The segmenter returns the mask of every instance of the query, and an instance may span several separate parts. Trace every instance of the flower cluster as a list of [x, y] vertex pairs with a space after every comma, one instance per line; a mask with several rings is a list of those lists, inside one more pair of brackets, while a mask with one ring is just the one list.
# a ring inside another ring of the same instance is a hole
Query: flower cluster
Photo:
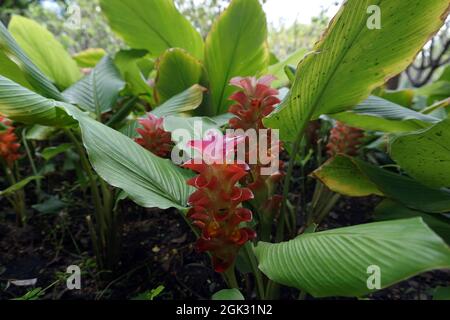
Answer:
[[20, 155], [18, 151], [20, 147], [17, 136], [14, 132], [15, 128], [11, 125], [11, 121], [1, 116], [0, 117], [0, 158], [4, 159], [4, 160], [8, 166], [12, 166], [14, 162], [20, 158]]
[[277, 78], [269, 75], [257, 79], [254, 77], [249, 77], [243, 78], [239, 77], [233, 78], [230, 82], [230, 84], [240, 89], [230, 97], [230, 100], [237, 102], [230, 107], [229, 112], [235, 115], [236, 117], [230, 120], [230, 126], [235, 129], [241, 129], [246, 130], [251, 128], [256, 129], [260, 129], [265, 128], [262, 122], [263, 118], [267, 116], [274, 111], [276, 105], [281, 102], [278, 98], [278, 91], [270, 87], [271, 83]]
[[328, 156], [332, 157], [337, 155], [342, 154], [350, 156], [357, 156], [360, 148], [362, 144], [362, 139], [364, 138], [364, 134], [363, 130], [356, 128], [348, 126], [341, 122], [337, 122], [336, 126], [332, 129], [330, 133], [329, 142], [326, 147]]
[[252, 221], [252, 211], [242, 208], [241, 204], [253, 198], [253, 192], [247, 188], [241, 188], [237, 186], [239, 180], [246, 176], [248, 167], [244, 164], [240, 164], [230, 161], [224, 161], [230, 153], [234, 153], [237, 144], [244, 141], [243, 137], [227, 136], [223, 137], [218, 134], [213, 134], [206, 140], [189, 142], [191, 147], [202, 153], [201, 159], [193, 159], [182, 165], [200, 174], [188, 181], [188, 184], [198, 189], [189, 197], [189, 204], [191, 208], [187, 215], [202, 232], [197, 242], [197, 249], [201, 252], [211, 252], [214, 267], [217, 272], [224, 272], [233, 265], [239, 249], [248, 241], [256, 237], [255, 232], [249, 228], [240, 225]]
[[142, 127], [135, 130], [140, 134], [141, 137], [135, 139], [136, 142], [154, 154], [160, 157], [167, 157], [171, 152], [173, 145], [171, 139], [171, 134], [165, 131], [163, 125], [163, 119], [149, 113], [146, 118], [139, 119], [139, 123]]
[[[231, 80], [230, 84], [238, 88], [238, 91], [231, 96], [230, 100], [236, 102], [230, 107], [229, 112], [236, 116], [229, 121], [230, 128], [244, 130], [253, 129], [257, 130], [258, 139], [265, 142], [268, 147], [267, 156], [279, 158], [279, 154], [282, 149], [280, 141], [272, 141], [272, 137], [271, 130], [267, 130], [263, 123], [264, 118], [274, 111], [276, 105], [281, 102], [278, 97], [279, 91], [271, 87], [271, 83], [277, 78], [269, 75], [257, 79], [253, 77], [244, 78], [238, 77]], [[279, 211], [280, 197], [274, 195], [276, 183], [281, 179], [282, 175], [279, 170], [270, 175], [262, 175], [261, 172], [265, 165], [261, 164], [260, 158], [258, 158], [258, 163], [251, 166], [251, 174], [243, 182], [252, 190], [255, 195], [254, 203], [260, 212], [264, 215], [272, 216]], [[256, 153], [260, 155], [256, 145], [246, 141], [249, 152], [247, 156], [249, 158]], [[277, 159], [281, 168], [282, 162]]]

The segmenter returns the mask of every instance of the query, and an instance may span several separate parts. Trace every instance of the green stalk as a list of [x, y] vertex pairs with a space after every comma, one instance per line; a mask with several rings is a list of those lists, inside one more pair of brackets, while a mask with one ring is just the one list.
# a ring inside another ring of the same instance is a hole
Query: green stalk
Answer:
[[236, 278], [234, 265], [228, 269], [228, 270], [223, 273], [224, 278], [226, 281], [230, 289], [239, 289], [239, 286]]
[[113, 115], [106, 124], [107, 126], [111, 127], [119, 123], [128, 116], [133, 109], [136, 103], [139, 99], [140, 98], [134, 97], [133, 98], [127, 101], [118, 111], [118, 112]]
[[296, 139], [294, 143], [288, 168], [287, 173], [284, 179], [282, 199], [282, 205], [280, 213], [280, 220], [278, 223], [277, 227], [276, 242], [280, 242], [283, 240], [284, 236], [285, 219], [289, 192], [292, 177], [295, 164], [295, 160], [298, 153], [299, 153], [303, 136], [309, 122], [310, 116], [302, 124], [300, 128]]
[[65, 129], [65, 132], [74, 144], [77, 151], [80, 157], [80, 161], [83, 168], [88, 176], [89, 182], [90, 182], [91, 190], [94, 202], [95, 210], [97, 214], [96, 218], [100, 218], [102, 210], [102, 202], [96, 181], [97, 180], [95, 174], [94, 174], [84, 149], [78, 140], [73, 133], [69, 129]]
[[[23, 227], [26, 222], [26, 210], [24, 197], [22, 189], [13, 194], [11, 202], [14, 210], [16, 214], [16, 222], [19, 227]], [[12, 186], [16, 184], [17, 180], [13, 172], [9, 166], [5, 163], [4, 163], [5, 173], [8, 183]]]
[[265, 295], [264, 282], [262, 274], [258, 267], [258, 263], [256, 259], [255, 255], [253, 251], [253, 244], [249, 242], [247, 243], [246, 243], [243, 249], [249, 263], [251, 267], [255, 280], [258, 297], [260, 299], [265, 299]]
[[[22, 143], [25, 149], [27, 156], [28, 159], [34, 176], [38, 176], [39, 175], [33, 158], [31, 154], [31, 153], [26, 136], [27, 129], [25, 128], [24, 127], [22, 134]], [[41, 180], [37, 178], [36, 183], [36, 194], [38, 198], [38, 200], [41, 200], [42, 196], [41, 189]]]

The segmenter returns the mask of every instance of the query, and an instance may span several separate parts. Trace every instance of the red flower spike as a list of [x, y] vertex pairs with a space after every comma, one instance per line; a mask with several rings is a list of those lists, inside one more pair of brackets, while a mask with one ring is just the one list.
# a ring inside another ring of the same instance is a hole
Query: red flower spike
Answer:
[[242, 78], [240, 77], [233, 78], [229, 83], [241, 90], [232, 95], [229, 99], [234, 101], [237, 103], [230, 107], [229, 112], [235, 115], [236, 117], [230, 120], [231, 127], [235, 129], [242, 129], [246, 130], [251, 128], [258, 129], [264, 128], [262, 121], [263, 118], [270, 114], [281, 101], [277, 98], [278, 94], [278, 90], [271, 88], [270, 85], [276, 78], [269, 75], [257, 79], [253, 77]]
[[[259, 141], [266, 140], [268, 149], [266, 154], [268, 159], [273, 158], [278, 156], [282, 149], [281, 142], [277, 141], [272, 141], [271, 135], [271, 130], [264, 132], [258, 129], [266, 129], [263, 123], [264, 118], [274, 111], [276, 105], [281, 102], [277, 97], [279, 93], [276, 89], [270, 87], [272, 83], [276, 78], [269, 75], [257, 79], [253, 77], [242, 78], [238, 77], [231, 80], [230, 84], [238, 88], [238, 91], [229, 98], [235, 102], [228, 111], [236, 116], [229, 121], [230, 127], [234, 129], [256, 129]], [[268, 167], [261, 164], [258, 147], [247, 140], [247, 163], [249, 159], [258, 159], [258, 163], [250, 165], [252, 174], [242, 182], [252, 190], [255, 196], [253, 203], [259, 211], [270, 216], [275, 216], [279, 210], [279, 206], [275, 205], [266, 205], [271, 203], [272, 199], [278, 199], [274, 194], [275, 187], [274, 186], [282, 178], [281, 168], [283, 164], [279, 161], [279, 170], [268, 176], [261, 174], [262, 169]]]
[[[15, 128], [11, 125], [11, 121], [1, 116], [0, 117], [0, 122], [2, 125], [0, 128], [0, 158], [4, 159], [4, 160], [9, 167], [11, 167], [15, 161], [20, 158], [20, 154], [18, 151], [20, 147], [17, 136], [14, 132]], [[2, 129], [2, 127], [6, 127], [6, 129]]]
[[211, 252], [214, 269], [218, 272], [224, 272], [233, 265], [239, 250], [246, 242], [256, 237], [255, 232], [247, 228], [240, 228], [241, 223], [252, 221], [252, 214], [250, 210], [241, 207], [242, 202], [253, 198], [252, 190], [245, 188], [240, 188], [236, 185], [240, 179], [246, 176], [248, 167], [245, 165], [225, 162], [226, 157], [230, 152], [235, 150], [237, 144], [245, 140], [240, 137], [235, 137], [212, 135], [207, 139], [200, 141], [192, 141], [188, 144], [202, 153], [201, 164], [193, 164], [199, 159], [185, 163], [184, 167], [189, 168], [200, 174], [196, 177], [189, 180], [188, 184], [198, 189], [189, 198], [189, 203], [192, 207], [188, 213], [188, 218], [193, 220], [193, 224], [201, 230], [201, 235], [197, 242], [196, 247], [199, 252]]
[[147, 118], [143, 118], [139, 120], [139, 124], [143, 127], [135, 130], [140, 134], [141, 137], [135, 139], [136, 142], [151, 152], [160, 157], [164, 158], [170, 155], [173, 145], [171, 138], [171, 134], [165, 131], [163, 125], [164, 118], [158, 118], [158, 117], [148, 113]]
[[363, 130], [356, 128], [350, 127], [341, 122], [337, 122], [336, 126], [332, 129], [330, 133], [329, 142], [326, 147], [327, 147], [327, 154], [331, 157], [335, 156], [339, 154], [347, 155], [352, 156], [357, 156], [360, 148], [362, 144], [362, 139], [364, 138], [364, 134]]

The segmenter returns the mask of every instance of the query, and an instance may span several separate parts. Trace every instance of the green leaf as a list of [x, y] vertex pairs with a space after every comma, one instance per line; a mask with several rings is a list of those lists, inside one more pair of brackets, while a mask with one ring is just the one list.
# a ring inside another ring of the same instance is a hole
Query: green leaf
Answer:
[[383, 195], [383, 193], [378, 190], [377, 186], [373, 183], [360, 171], [355, 166], [355, 165], [350, 158], [343, 156], [337, 156], [331, 159], [311, 174], [314, 178], [318, 179], [330, 189], [335, 192], [352, 197], [363, 197], [371, 195]]
[[259, 263], [260, 270], [275, 282], [303, 290], [316, 297], [337, 296], [363, 296], [372, 292], [367, 285], [368, 279], [371, 274], [367, 272], [370, 266], [378, 266], [381, 274], [381, 288], [385, 288], [398, 282], [423, 272], [431, 270], [450, 267], [450, 249], [442, 240], [432, 232], [420, 218], [373, 223], [302, 235], [291, 241], [278, 244], [259, 243], [255, 250]]
[[165, 117], [173, 115], [177, 115], [197, 109], [201, 104], [203, 99], [203, 95], [206, 89], [198, 85], [193, 85], [193, 86], [177, 95], [174, 96], [158, 107], [154, 109], [151, 113], [159, 117]]
[[22, 180], [6, 189], [2, 191], [0, 191], [0, 196], [9, 196], [20, 190], [24, 188], [31, 182], [37, 180], [43, 179], [43, 177], [41, 176], [31, 176]]
[[428, 226], [449, 244], [450, 244], [450, 219], [442, 215], [438, 214], [433, 214], [411, 209], [401, 204], [396, 202], [389, 199], [386, 199], [377, 206], [375, 210], [375, 220], [380, 221], [395, 220], [400, 219], [404, 219], [416, 217], [421, 217]]
[[302, 48], [299, 49], [284, 60], [275, 64], [271, 65], [268, 69], [268, 73], [277, 77], [278, 80], [273, 82], [272, 86], [277, 88], [289, 85], [289, 79], [285, 71], [286, 66], [292, 65], [296, 67], [298, 64], [308, 51], [307, 49]]
[[74, 55], [73, 58], [76, 62], [79, 67], [82, 68], [94, 68], [106, 54], [105, 50], [100, 48], [89, 48]]
[[408, 207], [420, 210], [425, 212], [440, 213], [450, 212], [450, 191], [445, 189], [436, 189], [430, 188], [410, 178], [376, 167], [358, 159], [353, 159], [353, 161], [362, 173], [368, 177], [377, 187], [381, 191], [387, 196], [400, 202]]
[[410, 107], [413, 103], [413, 101], [415, 93], [413, 89], [405, 89], [401, 90], [384, 90], [379, 96], [382, 98], [404, 107]]
[[81, 73], [76, 63], [64, 48], [46, 28], [41, 26], [34, 21], [20, 16], [13, 16], [8, 27], [10, 32], [14, 38], [35, 65], [47, 75], [59, 88], [64, 89], [71, 85], [81, 78]]
[[224, 289], [222, 290], [217, 292], [212, 296], [212, 300], [220, 300], [224, 301], [228, 300], [233, 301], [241, 301], [245, 300], [245, 299], [241, 292], [237, 289]]
[[345, 195], [355, 197], [373, 195], [383, 195], [402, 203], [406, 206], [412, 208], [426, 212], [439, 213], [450, 212], [450, 191], [443, 189], [436, 189], [430, 188], [408, 177], [400, 175], [367, 163], [359, 159], [342, 156], [338, 156], [329, 161], [324, 165], [313, 173], [313, 176], [319, 179], [331, 190]]
[[0, 51], [0, 75], [1, 75], [19, 84], [24, 87], [29, 88], [27, 89], [33, 90], [33, 88], [26, 78], [25, 75], [16, 64], [9, 59], [3, 51]]
[[132, 94], [138, 97], [150, 99], [152, 95], [152, 91], [147, 81], [146, 76], [143, 75], [139, 67], [139, 63], [145, 60], [148, 60], [147, 55], [149, 51], [143, 50], [135, 50], [122, 50], [117, 53], [115, 57], [114, 61], [122, 76], [125, 81], [126, 81], [128, 88]]
[[96, 121], [72, 106], [65, 105], [67, 112], [79, 121], [85, 146], [92, 164], [97, 173], [112, 186], [122, 189], [139, 205], [145, 207], [157, 207], [163, 209], [173, 207], [184, 210], [187, 204], [187, 199], [194, 189], [187, 185], [186, 181], [192, 176], [189, 172], [174, 165], [171, 161], [157, 157], [124, 135]]
[[68, 143], [63, 143], [65, 144], [61, 144], [55, 147], [50, 147], [46, 148], [41, 152], [41, 156], [47, 161], [48, 161], [62, 153], [66, 152], [68, 150], [72, 147], [72, 144]]
[[187, 52], [181, 49], [170, 49], [163, 54], [159, 60], [157, 67], [158, 74], [157, 75], [155, 87], [160, 102], [164, 102], [176, 95], [186, 90], [196, 84], [204, 84], [204, 69], [202, 63], [196, 59]]
[[428, 129], [406, 134], [396, 137], [391, 144], [391, 156], [407, 173], [416, 179], [429, 186], [434, 188], [445, 187], [450, 187], [450, 120], [445, 120]]
[[49, 214], [56, 214], [60, 213], [63, 209], [67, 208], [69, 205], [68, 203], [61, 200], [60, 200], [58, 196], [52, 196], [43, 202], [32, 206], [32, 208], [42, 214], [48, 215]]
[[270, 57], [266, 42], [267, 34], [266, 18], [263, 10], [258, 0], [234, 0], [217, 21], [213, 24], [212, 29], [207, 38], [205, 48], [205, 57], [206, 67], [210, 82], [212, 110], [206, 115], [215, 115], [227, 112], [231, 102], [227, 100], [234, 90], [228, 83], [233, 77], [240, 76], [256, 76], [266, 71]]
[[[411, 1], [395, 0], [347, 0], [333, 20], [322, 38], [316, 45], [313, 52], [305, 57], [299, 65], [296, 77], [291, 94], [291, 103], [266, 120], [267, 126], [281, 130], [281, 137], [288, 140], [295, 140], [300, 130], [311, 117], [316, 118], [323, 114], [330, 114], [342, 112], [357, 105], [369, 96], [372, 91], [403, 70], [412, 62], [418, 52], [435, 32], [439, 30], [447, 17], [448, 7], [448, 0]], [[370, 5], [378, 5], [381, 11], [382, 29], [369, 29], [367, 25], [368, 15], [367, 10]]]
[[361, 128], [367, 130], [371, 130], [387, 132], [406, 132], [418, 130], [428, 127], [440, 120], [420, 113], [375, 96], [372, 96], [352, 110], [332, 115], [334, 119], [341, 121], [351, 126]]
[[133, 298], [131, 300], [150, 301], [154, 300], [157, 297], [164, 291], [165, 287], [163, 286], [158, 286], [157, 288], [144, 292]]
[[433, 296], [433, 300], [450, 300], [450, 287], [437, 287], [434, 291]]
[[129, 46], [135, 49], [146, 49], [155, 57], [159, 56], [166, 50], [172, 48], [181, 48], [186, 50], [199, 59], [203, 59], [203, 51], [204, 45], [201, 36], [184, 16], [178, 12], [172, 0], [100, 0], [101, 7], [111, 27], [116, 33], [122, 37]]
[[[2, 54], [7, 56], [9, 60], [15, 64], [22, 72], [27, 81], [34, 89], [38, 93], [48, 98], [59, 100], [64, 100], [61, 94], [51, 81], [43, 74], [23, 51], [1, 22], [0, 23], [0, 50]], [[20, 76], [13, 76], [12, 81], [19, 80], [17, 81], [30, 89], [32, 89], [21, 81], [19, 81]], [[3, 75], [2, 67], [0, 67], [1, 74]], [[9, 73], [4, 73], [7, 78]]]
[[56, 107], [65, 104], [62, 102], [58, 102], [54, 100], [45, 98], [21, 86], [2, 76], [0, 76], [0, 112], [9, 118], [16, 121], [28, 124], [37, 124], [47, 126], [63, 127], [74, 123], [73, 119], [67, 115], [64, 111]]
[[31, 128], [26, 131], [26, 135], [25, 136], [27, 140], [33, 140], [42, 141], [47, 140], [58, 130], [56, 129], [57, 128], [38, 125], [33, 125]]
[[109, 112], [117, 101], [120, 91], [124, 88], [125, 84], [120, 75], [112, 60], [109, 56], [105, 56], [91, 72], [91, 73], [68, 89], [63, 93], [67, 101], [71, 103], [79, 106], [86, 111], [90, 111], [98, 115], [107, 112]]

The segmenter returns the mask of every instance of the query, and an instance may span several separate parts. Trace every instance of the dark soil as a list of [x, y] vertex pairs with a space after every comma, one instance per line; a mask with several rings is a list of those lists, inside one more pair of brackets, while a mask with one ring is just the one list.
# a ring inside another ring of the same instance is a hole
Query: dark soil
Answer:
[[[19, 229], [14, 226], [14, 217], [8, 214], [0, 221], [0, 299], [8, 299], [20, 297], [34, 287], [19, 287], [8, 283], [16, 278], [21, 280], [37, 278], [35, 287], [46, 288], [44, 299], [132, 299], [142, 293], [162, 285], [166, 288], [157, 299], [209, 299], [213, 293], [225, 287], [222, 277], [212, 271], [208, 257], [194, 251], [195, 238], [182, 217], [174, 210], [148, 210], [140, 208], [128, 201], [123, 201], [122, 208], [125, 212], [122, 259], [115, 276], [106, 281], [100, 280], [95, 265], [88, 232], [85, 221], [86, 210], [72, 206], [55, 215], [35, 215], [26, 228]], [[370, 299], [430, 299], [431, 290], [438, 286], [447, 286], [450, 281], [450, 272], [434, 271], [411, 279], [372, 295]], [[321, 228], [327, 229], [370, 222], [372, 209], [380, 200], [375, 198], [351, 199], [343, 197]], [[65, 272], [68, 265], [79, 265], [83, 271], [82, 289], [70, 291], [66, 289]], [[287, 288], [282, 297], [296, 299], [299, 292]], [[73, 195], [78, 197], [78, 203], [90, 203], [83, 200], [82, 195]]]

